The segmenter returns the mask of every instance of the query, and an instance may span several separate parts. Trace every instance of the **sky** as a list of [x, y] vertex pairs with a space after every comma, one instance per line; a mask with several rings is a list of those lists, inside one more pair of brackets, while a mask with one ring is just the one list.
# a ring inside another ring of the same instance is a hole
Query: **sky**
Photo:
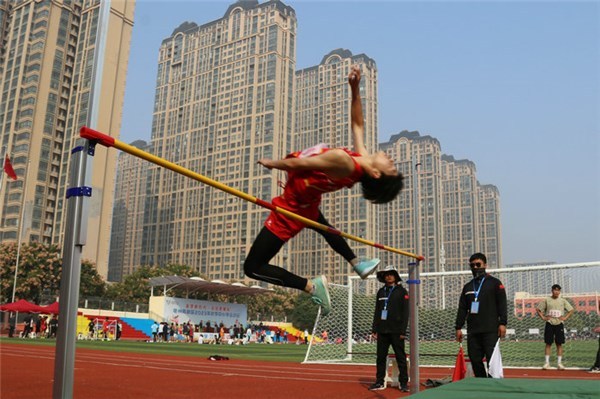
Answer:
[[[503, 263], [546, 261], [568, 263], [600, 260], [600, 3], [593, 1], [574, 2], [506, 1], [290, 1], [283, 2], [295, 9], [298, 22], [296, 69], [318, 65], [326, 54], [337, 48], [349, 49], [353, 54], [365, 54], [376, 61], [379, 74], [379, 142], [388, 141], [391, 135], [403, 130], [416, 131], [439, 140], [443, 153], [475, 162], [479, 183], [497, 185], [500, 195]], [[183, 22], [188, 21], [201, 25], [222, 17], [232, 1], [175, 1], [137, 0], [131, 46], [120, 140], [129, 143], [137, 139], [150, 140], [159, 44]]]

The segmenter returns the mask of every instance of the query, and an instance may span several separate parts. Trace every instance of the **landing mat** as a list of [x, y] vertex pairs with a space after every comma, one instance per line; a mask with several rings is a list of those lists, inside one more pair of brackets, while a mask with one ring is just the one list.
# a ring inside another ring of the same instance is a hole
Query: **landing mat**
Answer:
[[474, 398], [499, 399], [600, 399], [600, 378], [596, 380], [534, 379], [500, 379], [468, 378], [461, 381], [426, 390], [410, 397], [417, 399], [439, 398], [450, 399], [470, 399]]

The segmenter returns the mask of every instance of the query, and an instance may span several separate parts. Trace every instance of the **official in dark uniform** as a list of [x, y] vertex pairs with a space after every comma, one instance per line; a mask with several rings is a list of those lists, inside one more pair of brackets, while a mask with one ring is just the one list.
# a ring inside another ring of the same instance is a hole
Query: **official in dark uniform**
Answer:
[[504, 337], [506, 333], [507, 315], [507, 302], [505, 289], [500, 280], [486, 273], [487, 263], [486, 255], [480, 253], [474, 253], [469, 260], [469, 265], [473, 274], [474, 278], [464, 286], [460, 297], [455, 326], [456, 332], [456, 340], [461, 343], [463, 338], [462, 329], [466, 319], [467, 325], [467, 349], [475, 377], [488, 377], [483, 361], [484, 356], [489, 364], [498, 337]]
[[388, 351], [390, 344], [394, 351], [399, 371], [399, 387], [402, 392], [409, 392], [408, 383], [408, 374], [405, 349], [405, 341], [409, 315], [409, 298], [408, 293], [404, 287], [400, 285], [401, 279], [397, 271], [389, 265], [386, 269], [377, 273], [378, 280], [386, 285], [377, 292], [377, 297], [372, 330], [377, 340], [377, 361], [376, 382], [369, 387], [370, 390], [378, 390], [385, 389], [385, 381]]

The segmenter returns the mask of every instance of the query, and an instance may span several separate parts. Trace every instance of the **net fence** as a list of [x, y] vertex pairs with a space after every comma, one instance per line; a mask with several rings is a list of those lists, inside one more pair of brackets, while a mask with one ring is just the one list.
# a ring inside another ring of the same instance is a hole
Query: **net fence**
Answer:
[[[586, 263], [509, 268], [489, 270], [491, 274], [500, 279], [506, 288], [508, 307], [508, 318], [507, 333], [501, 344], [503, 363], [505, 367], [541, 367], [544, 359], [544, 323], [535, 312], [537, 304], [549, 296], [553, 284], [562, 285], [562, 297], [566, 298], [576, 310], [565, 323], [566, 341], [564, 347], [563, 362], [567, 367], [588, 368], [593, 364], [598, 346], [598, 336], [600, 325], [600, 315], [598, 302], [600, 298], [600, 261]], [[372, 276], [365, 280], [351, 276], [348, 285], [330, 285], [332, 312], [325, 317], [318, 316], [313, 335], [320, 337], [326, 331], [327, 341], [320, 339], [311, 342], [305, 359], [305, 363], [344, 363], [375, 364], [376, 342], [370, 337], [375, 305], [375, 296], [381, 284]], [[469, 270], [465, 272], [421, 273], [419, 295], [419, 362], [421, 366], [453, 366], [458, 350], [454, 328], [459, 297], [463, 286], [473, 278]], [[555, 351], [553, 347], [553, 361], [556, 362]], [[411, 350], [407, 339], [407, 353]], [[407, 280], [407, 275], [401, 275], [403, 280]]]

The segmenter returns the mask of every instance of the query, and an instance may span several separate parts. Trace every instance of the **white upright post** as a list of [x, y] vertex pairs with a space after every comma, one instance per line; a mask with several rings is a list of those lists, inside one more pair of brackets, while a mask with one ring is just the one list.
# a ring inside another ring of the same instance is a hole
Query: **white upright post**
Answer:
[[[95, 144], [86, 139], [84, 144], [76, 147], [71, 152], [72, 160], [69, 187], [67, 191], [67, 213], [66, 226], [63, 247], [63, 263], [61, 275], [59, 311], [60, 316], [55, 353], [53, 393], [53, 399], [73, 398], [74, 369], [75, 357], [75, 344], [77, 328], [77, 313], [81, 272], [81, 254], [86, 243], [87, 225], [87, 210], [90, 202], [84, 199], [91, 196], [91, 188], [85, 185], [86, 181], [90, 181], [91, 168], [88, 168], [88, 155], [93, 155]], [[99, 116], [99, 103], [102, 85], [104, 58], [110, 14], [111, 0], [100, 0], [94, 56], [90, 94], [90, 102], [87, 115], [86, 126], [97, 127]]]

